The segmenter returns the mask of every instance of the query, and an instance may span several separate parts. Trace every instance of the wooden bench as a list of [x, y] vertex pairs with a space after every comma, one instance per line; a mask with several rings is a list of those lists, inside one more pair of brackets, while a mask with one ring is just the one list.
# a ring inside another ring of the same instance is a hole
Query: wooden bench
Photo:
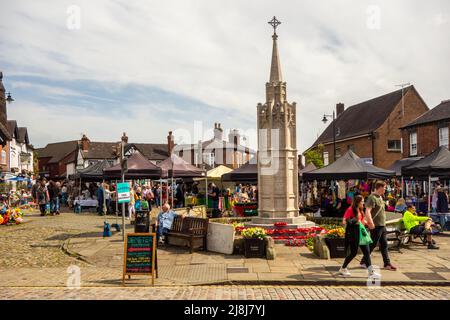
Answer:
[[405, 229], [402, 218], [397, 223], [395, 230], [387, 232], [388, 241], [391, 241], [396, 242], [396, 245], [393, 247], [401, 253], [400, 248], [403, 244], [403, 246], [413, 243], [416, 238], [419, 238], [421, 244], [425, 245], [427, 244], [426, 235], [420, 234], [422, 235], [411, 234]]
[[198, 245], [198, 241], [205, 252], [207, 249], [207, 241], [206, 241], [208, 226], [208, 219], [193, 217], [184, 217], [177, 215], [174, 219], [171, 229], [167, 235], [166, 234], [167, 243], [170, 244], [170, 238], [177, 238], [186, 240], [190, 248], [190, 253], [193, 253], [194, 246]]

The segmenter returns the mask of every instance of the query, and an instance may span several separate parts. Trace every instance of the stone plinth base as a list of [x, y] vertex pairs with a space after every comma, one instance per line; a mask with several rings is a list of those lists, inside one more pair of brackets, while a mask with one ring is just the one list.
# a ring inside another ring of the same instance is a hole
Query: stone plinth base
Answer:
[[301, 216], [290, 218], [264, 218], [259, 216], [257, 217], [253, 217], [251, 222], [245, 224], [245, 226], [250, 227], [261, 227], [267, 229], [275, 229], [274, 223], [279, 222], [286, 222], [288, 226], [282, 227], [287, 229], [302, 228], [306, 228], [315, 226], [315, 223], [306, 220], [306, 216]]

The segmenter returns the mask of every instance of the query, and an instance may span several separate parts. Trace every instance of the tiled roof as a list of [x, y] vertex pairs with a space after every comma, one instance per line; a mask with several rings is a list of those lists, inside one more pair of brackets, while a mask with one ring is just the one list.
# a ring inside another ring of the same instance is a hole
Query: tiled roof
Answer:
[[164, 160], [168, 158], [169, 157], [167, 144], [160, 144], [140, 143], [132, 143], [147, 159], [152, 160]]
[[406, 128], [419, 125], [446, 120], [450, 120], [450, 100], [447, 100], [443, 101], [438, 105], [422, 115], [407, 125], [402, 128]]
[[76, 151], [78, 146], [78, 141], [77, 140], [73, 141], [69, 141], [54, 143], [47, 144], [46, 148], [36, 149], [37, 155], [38, 153], [38, 158], [44, 158], [51, 157], [49, 163], [55, 163], [61, 160], [70, 153]]
[[20, 127], [18, 128], [18, 132], [17, 141], [20, 143], [26, 143], [28, 145], [29, 143], [29, 139], [27, 129], [26, 127]]
[[[402, 96], [402, 89], [371, 99], [349, 107], [335, 120], [335, 129], [337, 133], [336, 138], [338, 140], [357, 136], [370, 133], [376, 130], [384, 123], [395, 107], [401, 100]], [[333, 123], [330, 123], [325, 130], [314, 143], [313, 146], [317, 146], [319, 144], [333, 141]], [[405, 94], [410, 90], [415, 90], [414, 86], [410, 86], [403, 89]]]
[[18, 130], [17, 121], [15, 120], [7, 120], [7, 123], [8, 131], [11, 137], [13, 137], [17, 138], [18, 134]]
[[113, 152], [113, 148], [114, 146], [118, 146], [119, 142], [89, 142], [89, 144], [88, 151], [83, 153], [83, 157], [86, 159], [115, 159], [116, 157]]

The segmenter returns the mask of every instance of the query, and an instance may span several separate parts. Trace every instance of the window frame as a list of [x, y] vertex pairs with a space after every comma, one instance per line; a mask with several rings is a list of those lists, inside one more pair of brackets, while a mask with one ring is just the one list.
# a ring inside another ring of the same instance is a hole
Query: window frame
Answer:
[[[448, 126], [445, 126], [438, 128], [438, 143], [439, 147], [444, 146], [446, 146], [448, 149], [449, 147], [449, 142], [450, 138], [449, 137], [449, 133], [450, 131]], [[446, 137], [443, 136], [445, 135], [441, 135], [442, 130], [443, 131], [446, 131]], [[447, 139], [446, 140], [446, 144], [443, 144], [441, 138]]]
[[329, 163], [329, 153], [328, 151], [324, 151], [323, 154], [323, 158], [324, 166], [327, 166]]
[[[418, 152], [417, 134], [417, 132], [410, 132], [409, 137], [409, 144], [410, 148], [409, 152], [410, 156], [417, 156]], [[412, 140], [413, 135], [415, 138], [415, 143], [413, 143], [413, 138]], [[413, 152], [413, 145], [415, 145], [415, 152]]]
[[[387, 151], [396, 152], [401, 152], [402, 150], [402, 144], [401, 139], [388, 139], [387, 142]], [[394, 147], [397, 146], [397, 148], [390, 148], [389, 146], [390, 142], [394, 142]]]

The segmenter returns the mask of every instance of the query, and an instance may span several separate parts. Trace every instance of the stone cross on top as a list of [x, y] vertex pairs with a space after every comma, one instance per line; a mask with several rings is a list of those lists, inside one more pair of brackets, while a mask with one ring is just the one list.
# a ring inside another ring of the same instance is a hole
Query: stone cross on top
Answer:
[[273, 19], [268, 22], [268, 24], [270, 24], [274, 29], [274, 34], [276, 34], [276, 30], [277, 26], [281, 24], [281, 22], [279, 20], [278, 21], [274, 15]]

